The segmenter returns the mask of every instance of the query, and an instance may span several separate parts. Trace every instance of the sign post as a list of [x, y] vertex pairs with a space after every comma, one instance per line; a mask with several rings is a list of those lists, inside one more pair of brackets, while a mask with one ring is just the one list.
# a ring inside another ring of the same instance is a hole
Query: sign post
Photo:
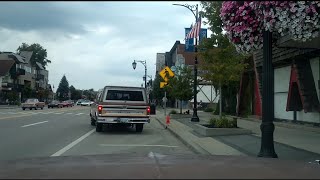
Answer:
[[[167, 66], [159, 72], [159, 74], [163, 79], [166, 82], [160, 82], [160, 88], [163, 88], [168, 85], [168, 77], [166, 76], [173, 77], [174, 75], [174, 74], [172, 70]], [[165, 90], [165, 94], [163, 98], [162, 99], [162, 100], [164, 104], [164, 114], [166, 118], [166, 123], [168, 126], [168, 124], [170, 121], [170, 117], [167, 116], [166, 109], [166, 104], [168, 99], [167, 99], [166, 95], [166, 91]], [[166, 127], [167, 129], [167, 125]]]

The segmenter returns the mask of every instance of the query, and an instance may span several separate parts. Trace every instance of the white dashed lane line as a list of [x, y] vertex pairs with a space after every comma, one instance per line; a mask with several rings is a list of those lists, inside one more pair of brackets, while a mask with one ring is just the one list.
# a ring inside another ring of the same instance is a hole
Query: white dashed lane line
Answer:
[[21, 125], [22, 128], [36, 125], [48, 122], [49, 121], [41, 121], [43, 122], [39, 122], [35, 123], [22, 126]]

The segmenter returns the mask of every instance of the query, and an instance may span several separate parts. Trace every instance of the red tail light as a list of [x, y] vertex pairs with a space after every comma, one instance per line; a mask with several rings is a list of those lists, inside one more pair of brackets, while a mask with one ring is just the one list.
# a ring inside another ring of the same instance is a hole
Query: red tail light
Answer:
[[102, 112], [103, 107], [100, 105], [98, 107], [98, 113], [101, 114]]
[[151, 110], [149, 106], [147, 108], [147, 114], [149, 115]]

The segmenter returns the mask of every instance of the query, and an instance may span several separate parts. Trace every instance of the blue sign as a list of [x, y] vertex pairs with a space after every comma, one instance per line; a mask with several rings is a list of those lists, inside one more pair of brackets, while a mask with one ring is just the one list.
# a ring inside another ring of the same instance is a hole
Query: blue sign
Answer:
[[[194, 52], [194, 39], [192, 38], [188, 39], [186, 39], [185, 42], [185, 51], [188, 52]], [[184, 37], [188, 36], [187, 35], [191, 30], [191, 28], [185, 28], [185, 35]]]
[[[192, 38], [190, 39], [186, 39], [185, 42], [185, 51], [188, 52], [194, 52], [194, 39]], [[207, 29], [201, 28], [199, 40], [200, 43], [203, 38], [207, 38]], [[185, 38], [187, 35], [191, 30], [191, 28], [185, 28]]]
[[200, 43], [203, 38], [207, 38], [207, 29], [203, 29], [201, 28], [199, 40]]

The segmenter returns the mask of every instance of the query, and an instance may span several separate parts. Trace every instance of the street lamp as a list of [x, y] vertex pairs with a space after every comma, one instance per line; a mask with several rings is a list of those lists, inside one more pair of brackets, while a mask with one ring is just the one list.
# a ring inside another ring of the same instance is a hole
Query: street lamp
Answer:
[[[144, 65], [145, 69], [145, 76], [144, 77], [148, 76], [147, 75], [147, 70], [146, 61], [140, 61], [136, 60], [138, 61], [134, 60], [134, 62], [132, 64], [134, 71], [136, 68], [137, 63], [135, 62], [139, 62]], [[145, 89], [147, 87], [146, 78], [144, 78], [145, 84]]]
[[[198, 41], [196, 37], [195, 44], [195, 53], [194, 70], [194, 88], [193, 86], [194, 94], [194, 100], [193, 115], [191, 119], [191, 121], [195, 122], [199, 122], [199, 118], [197, 114], [197, 66], [198, 62], [197, 57], [197, 49]], [[184, 7], [190, 10], [193, 14], [195, 18], [197, 24], [197, 22], [199, 17], [198, 4], [194, 5], [182, 4], [174, 4], [172, 5], [180, 6]]]

